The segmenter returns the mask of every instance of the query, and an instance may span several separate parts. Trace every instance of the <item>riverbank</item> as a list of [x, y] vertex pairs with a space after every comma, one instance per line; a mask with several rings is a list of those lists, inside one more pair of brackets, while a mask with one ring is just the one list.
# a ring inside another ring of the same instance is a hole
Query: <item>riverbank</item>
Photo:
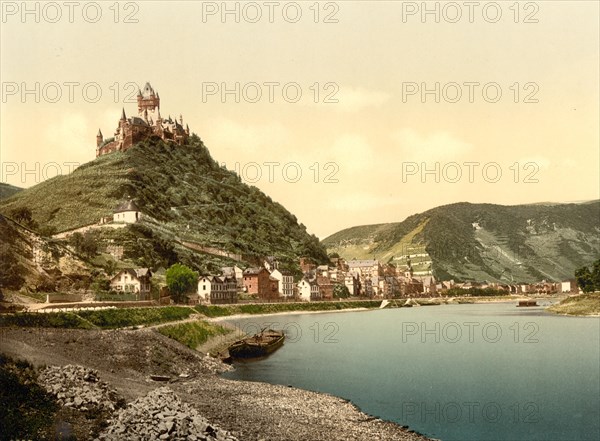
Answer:
[[[218, 375], [231, 368], [223, 363], [192, 350], [150, 329], [126, 330], [91, 330], [0, 327], [0, 352], [15, 358], [24, 359], [36, 366], [73, 364], [96, 370], [98, 378], [104, 382], [128, 403], [144, 397], [159, 387], [168, 387], [185, 403], [197, 410], [207, 420], [241, 440], [297, 441], [314, 440], [332, 441], [369, 440], [423, 441], [428, 439], [396, 424], [374, 418], [362, 412], [349, 402], [330, 395], [270, 384], [225, 380]], [[85, 411], [60, 409], [50, 422], [77, 434], [79, 439], [93, 439], [104, 427], [104, 421], [88, 420]], [[153, 381], [150, 377], [159, 378], [167, 381]]]
[[600, 293], [594, 293], [592, 294], [585, 294], [567, 297], [559, 303], [548, 308], [546, 310], [555, 314], [564, 315], [586, 317], [600, 317]]

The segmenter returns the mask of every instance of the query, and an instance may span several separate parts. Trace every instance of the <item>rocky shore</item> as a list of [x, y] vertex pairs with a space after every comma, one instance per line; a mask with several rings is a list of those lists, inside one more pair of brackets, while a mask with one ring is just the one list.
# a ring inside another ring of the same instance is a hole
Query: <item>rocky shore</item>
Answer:
[[[0, 351], [12, 357], [25, 359], [37, 366], [51, 366], [40, 371], [39, 383], [71, 411], [60, 414], [60, 427], [71, 427], [80, 439], [117, 440], [121, 439], [160, 440], [192, 439], [262, 441], [313, 441], [382, 440], [417, 441], [429, 439], [397, 425], [368, 416], [347, 401], [333, 396], [276, 385], [226, 380], [217, 375], [230, 367], [183, 346], [151, 330], [90, 331], [47, 329], [5, 329], [0, 329]], [[90, 421], [96, 425], [86, 427], [85, 435], [76, 430], [80, 421]]]

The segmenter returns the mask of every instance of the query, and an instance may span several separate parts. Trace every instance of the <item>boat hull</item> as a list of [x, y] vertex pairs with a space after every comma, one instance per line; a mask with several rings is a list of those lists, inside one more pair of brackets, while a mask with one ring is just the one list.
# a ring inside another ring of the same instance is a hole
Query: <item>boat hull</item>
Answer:
[[252, 337], [235, 342], [228, 348], [229, 355], [233, 358], [253, 358], [262, 357], [270, 354], [283, 345], [285, 338], [284, 334], [282, 332], [270, 331], [267, 333], [263, 332]]

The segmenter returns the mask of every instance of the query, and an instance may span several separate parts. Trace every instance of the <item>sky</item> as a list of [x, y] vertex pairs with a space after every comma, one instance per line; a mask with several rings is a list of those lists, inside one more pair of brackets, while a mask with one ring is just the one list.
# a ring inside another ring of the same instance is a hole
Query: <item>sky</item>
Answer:
[[160, 94], [162, 116], [180, 116], [205, 143], [214, 158], [283, 205], [320, 239], [350, 226], [401, 221], [408, 216], [441, 205], [462, 201], [511, 205], [527, 203], [583, 201], [600, 198], [599, 3], [595, 1], [465, 2], [338, 1], [334, 2], [201, 2], [197, 1], [79, 2], [1, 2], [0, 34], [0, 181], [25, 188], [94, 159], [97, 129], [112, 137], [123, 107], [128, 116], [136, 114], [135, 93], [148, 81]]

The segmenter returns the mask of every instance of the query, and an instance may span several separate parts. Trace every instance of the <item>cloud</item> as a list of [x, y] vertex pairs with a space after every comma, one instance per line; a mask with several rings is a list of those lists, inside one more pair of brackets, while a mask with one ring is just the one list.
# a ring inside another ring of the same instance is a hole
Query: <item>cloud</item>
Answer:
[[357, 112], [368, 107], [379, 107], [389, 100], [390, 96], [389, 94], [383, 92], [372, 90], [368, 90], [360, 87], [356, 88], [350, 88], [341, 86], [339, 90], [332, 98], [338, 99], [338, 103], [334, 105], [336, 109], [346, 112]]
[[422, 160], [430, 162], [445, 160], [455, 160], [465, 154], [472, 150], [472, 145], [465, 142], [445, 132], [436, 132], [423, 135], [412, 129], [408, 128], [404, 128], [398, 130], [392, 134], [392, 138], [400, 148], [401, 160]]

